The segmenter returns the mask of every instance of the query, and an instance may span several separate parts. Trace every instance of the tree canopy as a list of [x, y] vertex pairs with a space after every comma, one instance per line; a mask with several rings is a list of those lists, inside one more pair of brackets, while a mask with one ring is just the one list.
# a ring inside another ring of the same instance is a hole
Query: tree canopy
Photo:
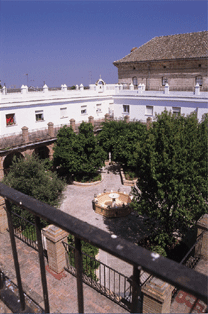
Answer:
[[[24, 158], [16, 159], [15, 158], [10, 168], [8, 175], [3, 179], [3, 183], [25, 194], [33, 197], [36, 199], [53, 206], [57, 206], [59, 197], [64, 188], [65, 183], [58, 178], [56, 173], [50, 171], [46, 166], [46, 161], [39, 160], [37, 156], [29, 156], [29, 155]], [[33, 221], [33, 215], [26, 211], [23, 211], [23, 215], [27, 220]], [[18, 213], [22, 212], [19, 208]]]
[[92, 174], [96, 174], [97, 170], [102, 167], [106, 158], [106, 154], [103, 149], [99, 146], [97, 137], [94, 136], [92, 124], [83, 122], [79, 128], [79, 133], [77, 134], [74, 133], [71, 127], [65, 127], [61, 128], [57, 136], [57, 141], [54, 148], [54, 162], [55, 166], [59, 166], [67, 173], [82, 176]]
[[199, 219], [201, 215], [206, 212], [207, 188], [207, 125], [208, 121], [207, 117], [199, 124], [195, 113], [187, 117], [174, 115], [166, 111], [157, 116], [157, 120], [146, 134], [139, 161], [137, 186], [141, 192], [136, 192], [136, 200], [135, 207], [140, 213], [152, 218], [152, 228], [154, 234], [151, 239], [152, 243], [151, 249], [160, 248], [165, 249], [175, 241], [174, 234], [183, 235], [185, 231]]
[[139, 122], [132, 122], [128, 123], [122, 120], [120, 121], [115, 121], [105, 122], [101, 131], [98, 137], [99, 139], [99, 143], [103, 148], [107, 152], [111, 152], [112, 156], [112, 160], [119, 162], [130, 168], [137, 168], [137, 161], [142, 147], [142, 143], [144, 139], [146, 132], [146, 126]]

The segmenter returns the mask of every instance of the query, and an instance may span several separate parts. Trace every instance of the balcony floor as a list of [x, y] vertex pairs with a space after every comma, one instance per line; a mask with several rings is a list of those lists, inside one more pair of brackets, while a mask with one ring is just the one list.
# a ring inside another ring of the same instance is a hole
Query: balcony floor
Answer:
[[[18, 239], [16, 239], [19, 262], [23, 288], [27, 295], [31, 297], [35, 301], [43, 308], [44, 308], [40, 273], [38, 257], [38, 253], [27, 245]], [[77, 313], [78, 310], [77, 305], [76, 278], [70, 274], [66, 272], [66, 276], [60, 280], [55, 279], [48, 271], [47, 274], [47, 282], [49, 294], [50, 311], [54, 313]], [[126, 310], [108, 299], [83, 283], [84, 295], [84, 308], [86, 313], [126, 313]], [[16, 278], [9, 235], [10, 233], [6, 232], [0, 235], [0, 242], [3, 246], [1, 244], [0, 261], [0, 269], [16, 284]], [[5, 305], [0, 303], [0, 312], [7, 313]]]

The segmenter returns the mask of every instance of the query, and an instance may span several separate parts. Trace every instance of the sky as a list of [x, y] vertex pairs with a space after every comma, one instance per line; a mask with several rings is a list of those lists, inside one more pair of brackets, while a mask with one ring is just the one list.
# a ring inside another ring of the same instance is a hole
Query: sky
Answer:
[[63, 84], [70, 86], [82, 83], [85, 87], [101, 78], [108, 84], [117, 83], [118, 79], [118, 71], [113, 62], [122, 58], [128, 54], [133, 47], [139, 47], [154, 37], [174, 34], [195, 32], [207, 30], [207, 1], [191, 0], [171, 1], [167, 0], [125, 1], [120, 0], [114, 1], [100, 0], [88, 1], [57, 1], [53, 0], [43, 1], [36, 1], [24, 0], [20, 1], [0, 0], [0, 75], [1, 85], [5, 83], [7, 87], [14, 87], [19, 88], [22, 84], [30, 86], [41, 87], [45, 83], [50, 87], [57, 87]]

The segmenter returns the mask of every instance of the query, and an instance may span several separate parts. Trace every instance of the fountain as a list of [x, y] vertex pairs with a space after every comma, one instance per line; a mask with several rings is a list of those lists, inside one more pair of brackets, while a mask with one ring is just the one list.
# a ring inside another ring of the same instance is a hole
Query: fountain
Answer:
[[133, 197], [129, 195], [124, 192], [120, 192], [120, 191], [116, 192], [112, 191], [107, 193], [104, 189], [104, 192], [97, 195], [95, 194], [92, 202], [94, 211], [97, 213], [109, 218], [116, 217], [123, 217], [129, 214], [130, 214], [131, 210], [130, 205], [132, 198]]

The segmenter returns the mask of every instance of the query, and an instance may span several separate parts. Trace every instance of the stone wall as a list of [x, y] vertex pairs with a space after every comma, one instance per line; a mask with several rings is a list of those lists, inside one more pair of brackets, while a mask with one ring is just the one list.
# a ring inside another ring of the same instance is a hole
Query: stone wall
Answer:
[[118, 64], [118, 82], [124, 84], [132, 84], [132, 77], [137, 77], [137, 84], [145, 84], [146, 90], [163, 90], [162, 79], [163, 77], [168, 79], [168, 83], [170, 86], [170, 90], [189, 91], [194, 91], [194, 87], [196, 84], [196, 76], [202, 76], [202, 82], [201, 91], [208, 91], [207, 60], [203, 59], [194, 60], [183, 60], [152, 62], [145, 62], [126, 64]]

